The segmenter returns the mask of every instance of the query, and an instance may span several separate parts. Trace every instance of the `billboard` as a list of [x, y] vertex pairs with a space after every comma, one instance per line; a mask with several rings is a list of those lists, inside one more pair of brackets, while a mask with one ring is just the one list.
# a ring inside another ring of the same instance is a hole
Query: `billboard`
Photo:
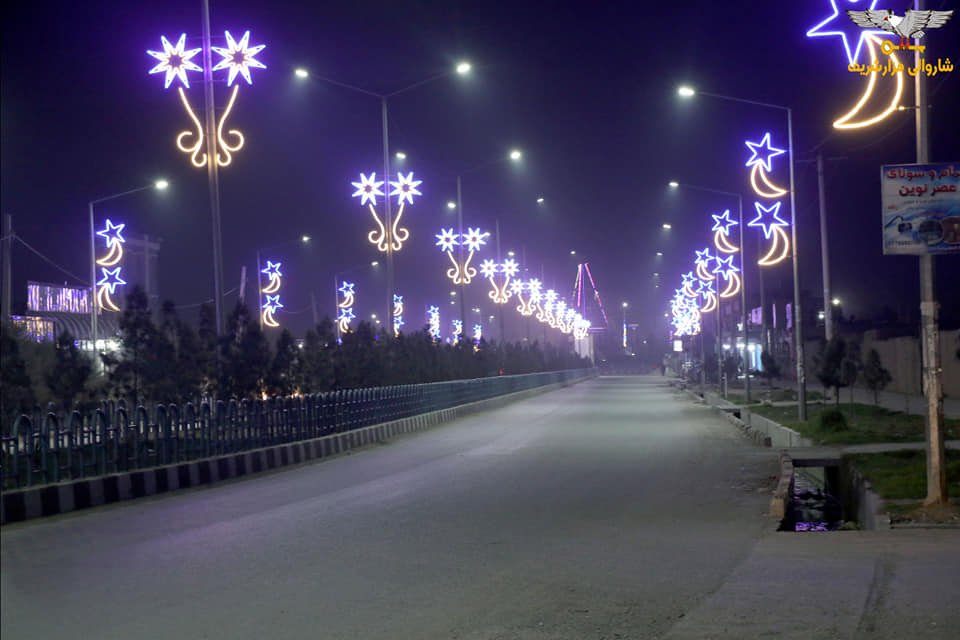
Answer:
[[911, 255], [960, 253], [960, 162], [948, 164], [909, 164], [885, 165], [881, 167], [882, 229], [883, 254], [888, 255]]

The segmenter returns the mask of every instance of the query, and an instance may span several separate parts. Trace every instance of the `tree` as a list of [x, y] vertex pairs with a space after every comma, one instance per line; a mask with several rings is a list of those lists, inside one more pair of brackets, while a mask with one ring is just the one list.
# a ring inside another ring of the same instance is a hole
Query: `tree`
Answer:
[[873, 391], [875, 404], [878, 404], [878, 393], [886, 387], [891, 382], [892, 378], [888, 370], [883, 367], [879, 354], [875, 349], [870, 349], [863, 367], [863, 374], [866, 385]]
[[259, 396], [263, 392], [264, 382], [272, 358], [269, 344], [260, 329], [258, 322], [252, 318], [247, 307], [238, 301], [227, 322], [227, 330], [221, 341], [222, 371], [219, 387], [222, 396], [242, 398]]
[[160, 401], [168, 400], [176, 393], [172, 382], [177, 376], [173, 346], [153, 323], [146, 294], [141, 286], [134, 286], [127, 295], [125, 308], [119, 322], [121, 333], [121, 348], [118, 356], [103, 355], [104, 362], [110, 371], [110, 381], [119, 396], [128, 396], [134, 404], [146, 399]]
[[291, 395], [295, 389], [299, 390], [297, 382], [300, 359], [299, 350], [291, 334], [287, 329], [283, 329], [277, 341], [275, 352], [266, 377], [265, 385], [267, 394], [284, 396]]
[[839, 389], [845, 385], [842, 373], [842, 365], [846, 352], [846, 344], [843, 338], [839, 336], [835, 336], [824, 345], [818, 357], [818, 363], [815, 375], [819, 379], [825, 390], [831, 387], [835, 389], [836, 397], [836, 403], [839, 404]]
[[772, 380], [780, 376], [781, 374], [781, 370], [779, 364], [774, 356], [765, 349], [761, 353], [762, 376], [767, 380], [768, 386], [772, 386]]
[[88, 379], [92, 370], [91, 361], [79, 351], [75, 344], [75, 339], [68, 331], [64, 331], [56, 340], [56, 355], [54, 368], [46, 374], [46, 383], [52, 394], [62, 406], [65, 412], [71, 411], [75, 398], [84, 391]]
[[16, 415], [29, 410], [35, 402], [35, 397], [27, 369], [26, 362], [21, 352], [21, 343], [26, 340], [9, 319], [4, 318], [2, 329], [0, 333], [0, 408], [0, 420], [4, 425], [4, 433], [7, 433]]
[[853, 387], [857, 380], [859, 372], [862, 370], [863, 365], [861, 356], [860, 343], [854, 340], [850, 340], [846, 342], [846, 352], [841, 365], [841, 375], [844, 385], [850, 387], [850, 402], [853, 403]]

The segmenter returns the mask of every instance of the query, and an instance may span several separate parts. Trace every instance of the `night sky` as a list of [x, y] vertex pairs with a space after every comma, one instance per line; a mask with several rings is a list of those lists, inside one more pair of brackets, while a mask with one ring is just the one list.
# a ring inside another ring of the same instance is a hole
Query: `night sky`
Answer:
[[[333, 315], [335, 273], [355, 268], [358, 316], [381, 315], [386, 296], [382, 257], [365, 239], [373, 223], [349, 184], [362, 172], [383, 175], [379, 100], [318, 80], [322, 76], [384, 95], [448, 70], [464, 57], [474, 64], [469, 78], [452, 74], [389, 99], [390, 148], [408, 155], [394, 170], [413, 171], [423, 193], [403, 215], [412, 237], [396, 258], [396, 289], [407, 301], [407, 324], [421, 326], [426, 304], [438, 304], [450, 322], [448, 263], [434, 243], [440, 228], [456, 226], [446, 202], [456, 197], [455, 176], [463, 174], [464, 225], [492, 232], [499, 220], [501, 251], [514, 250], [524, 267], [566, 296], [572, 290], [578, 261], [588, 260], [607, 311], [618, 321], [624, 299], [643, 334], [665, 332], [664, 310], [695, 250], [710, 243], [710, 215], [737, 204], [718, 195], [667, 189], [669, 179], [744, 194], [745, 218], [752, 210], [744, 141], [771, 132], [775, 146], [787, 147], [785, 112], [699, 96], [684, 102], [675, 91], [684, 82], [708, 92], [793, 107], [801, 286], [815, 297], [822, 291], [815, 148], [827, 157], [827, 205], [834, 290], [847, 314], [869, 317], [888, 305], [905, 318], [919, 314], [918, 260], [881, 255], [879, 166], [915, 161], [914, 113], [898, 112], [879, 125], [851, 132], [834, 131], [830, 123], [856, 103], [866, 79], [850, 73], [839, 37], [807, 38], [805, 32], [831, 14], [830, 1], [727, 3], [355, 2], [211, 2], [214, 44], [222, 46], [224, 29], [238, 38], [249, 28], [266, 69], [252, 69], [253, 85], [242, 84], [229, 124], [245, 133], [246, 145], [221, 173], [225, 308], [233, 307], [242, 265], [247, 265], [253, 294], [255, 251], [286, 244], [262, 255], [284, 263], [281, 322], [299, 335], [311, 325], [310, 294], [315, 293], [320, 313]], [[205, 169], [194, 169], [173, 141], [190, 124], [173, 87], [164, 91], [162, 74], [148, 75], [163, 34], [173, 42], [185, 31], [191, 47], [200, 47], [201, 3], [196, 1], [4, 3], [1, 25], [2, 213], [11, 214], [16, 234], [67, 271], [85, 280], [89, 269], [87, 202], [165, 177], [172, 185], [164, 194], [148, 191], [97, 206], [97, 220], [125, 221], [127, 232], [162, 238], [159, 291], [189, 314], [213, 295], [211, 227]], [[960, 161], [960, 70], [930, 79], [931, 162]], [[17, 245], [13, 254], [13, 313], [23, 312], [27, 280], [84, 285]], [[960, 322], [960, 256], [937, 258], [944, 327]], [[960, 17], [928, 33], [926, 56], [960, 62]], [[765, 272], [771, 291], [792, 295], [791, 267], [789, 261]], [[202, 106], [202, 74], [190, 72], [192, 103]], [[484, 282], [467, 290], [471, 307], [487, 299]], [[772, 178], [787, 184], [787, 163], [779, 157]], [[216, 90], [220, 109], [229, 95], [222, 70]], [[522, 164], [504, 160], [513, 146], [524, 150]], [[750, 229], [747, 252], [756, 256], [758, 231]], [[858, 30], [841, 15], [836, 24], [852, 35]], [[292, 74], [298, 65], [315, 74], [305, 81]], [[837, 0], [841, 8], [864, 8], [869, 3]], [[952, 9], [957, 4], [933, 0], [927, 8]], [[494, 237], [480, 257], [497, 257]], [[302, 233], [313, 236], [308, 247], [294, 242]]]

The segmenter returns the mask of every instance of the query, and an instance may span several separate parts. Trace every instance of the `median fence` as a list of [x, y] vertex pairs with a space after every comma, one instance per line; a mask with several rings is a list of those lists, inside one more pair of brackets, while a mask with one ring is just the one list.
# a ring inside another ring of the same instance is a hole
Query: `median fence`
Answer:
[[319, 438], [548, 385], [568, 383], [596, 374], [591, 368], [411, 385], [345, 390], [294, 397], [177, 405], [129, 408], [122, 402], [103, 402], [97, 410], [84, 416], [77, 410], [68, 415], [35, 411], [32, 416], [22, 415], [16, 419], [10, 432], [3, 435], [0, 462], [0, 488], [10, 490], [164, 466]]

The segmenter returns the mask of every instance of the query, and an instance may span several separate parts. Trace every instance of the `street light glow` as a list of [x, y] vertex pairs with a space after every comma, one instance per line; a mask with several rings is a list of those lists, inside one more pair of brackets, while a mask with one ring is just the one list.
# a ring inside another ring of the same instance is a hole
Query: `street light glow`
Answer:
[[166, 189], [169, 185], [168, 181], [164, 179], [160, 179], [155, 182], [155, 188], [159, 190], [163, 190]]
[[833, 298], [832, 301], [833, 306], [838, 306], [841, 304], [841, 300], [838, 298]]
[[671, 181], [670, 180], [669, 185], [671, 188], [677, 188], [679, 187], [679, 183], [676, 181]]
[[537, 203], [539, 204], [544, 202], [544, 198], [542, 197], [538, 197], [537, 199]]
[[521, 159], [522, 157], [522, 153], [521, 151], [517, 149], [512, 149], [514, 150], [511, 150], [509, 155], [510, 159], [516, 161]]
[[456, 65], [456, 72], [461, 75], [466, 75], [471, 71], [472, 67], [471, 63], [467, 61], [463, 61]]
[[304, 68], [300, 67], [302, 68], [296, 68], [294, 72], [297, 78], [307, 78], [309, 75], [308, 71]]
[[622, 306], [623, 308], [627, 308], [629, 306], [628, 303], [629, 302], [622, 302]]
[[447, 208], [451, 210], [456, 209], [456, 203], [452, 201], [448, 201], [447, 204]]
[[662, 257], [663, 255], [663, 253], [659, 251], [655, 253], [657, 257]]
[[668, 223], [664, 223], [662, 226], [662, 227], [664, 230], [668, 230], [672, 229], [672, 225]]
[[508, 251], [507, 255], [510, 257], [514, 257], [515, 256], [515, 252], [513, 251]]
[[407, 156], [404, 152], [400, 151], [396, 152], [396, 159], [401, 160], [405, 160]]
[[378, 266], [379, 262], [377, 261], [373, 261], [370, 263], [372, 267]]
[[301, 236], [301, 241], [304, 243], [306, 243], [310, 241], [311, 239], [312, 238], [308, 235], [305, 234]]
[[576, 251], [575, 250], [571, 250], [570, 253], [570, 255], [576, 255]]
[[680, 86], [678, 89], [678, 94], [682, 97], [691, 97], [695, 95], [695, 90], [688, 86]]

